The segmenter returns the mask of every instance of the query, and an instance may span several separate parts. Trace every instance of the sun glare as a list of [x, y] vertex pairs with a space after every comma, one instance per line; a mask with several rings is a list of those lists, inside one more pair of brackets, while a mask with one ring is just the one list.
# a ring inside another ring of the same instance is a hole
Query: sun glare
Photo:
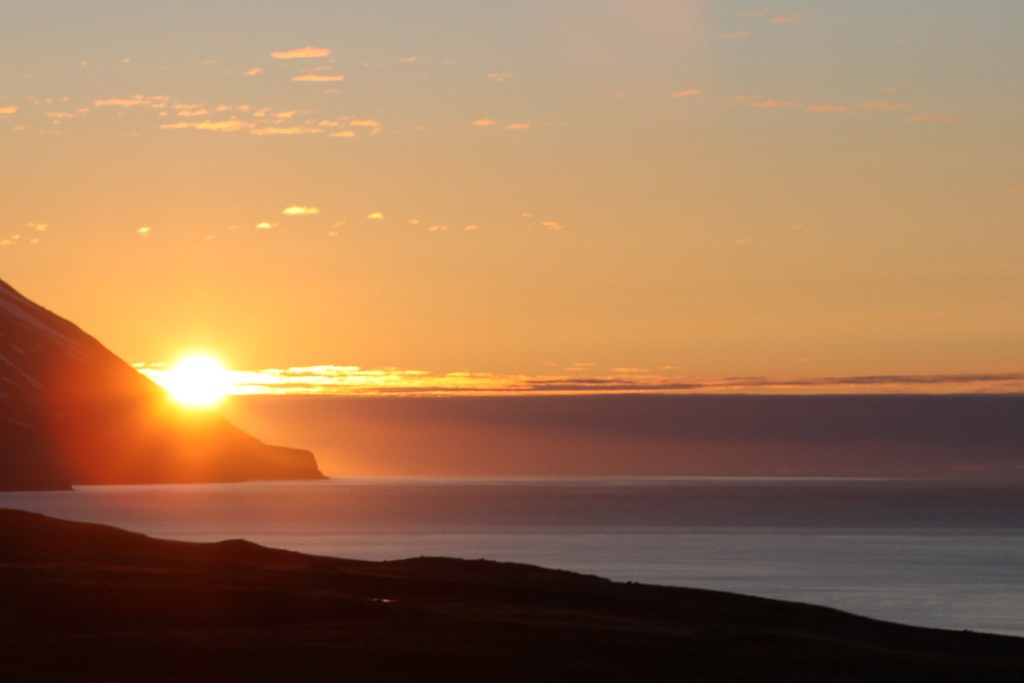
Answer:
[[170, 394], [175, 401], [184, 405], [194, 407], [208, 407], [220, 402], [230, 391], [231, 385], [227, 369], [215, 357], [195, 354], [186, 356], [170, 369], [162, 379], [161, 384]]

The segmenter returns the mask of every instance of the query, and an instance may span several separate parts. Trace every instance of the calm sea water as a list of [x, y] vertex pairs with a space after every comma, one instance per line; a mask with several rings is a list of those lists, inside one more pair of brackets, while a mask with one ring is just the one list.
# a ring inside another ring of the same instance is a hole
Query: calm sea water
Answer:
[[584, 478], [580, 479], [402, 480], [339, 480], [320, 482], [161, 486], [81, 487], [73, 492], [1, 493], [0, 506], [36, 511], [63, 518], [110, 524], [164, 538], [203, 541], [244, 538], [266, 545], [317, 554], [376, 560], [432, 555], [514, 561], [595, 574], [615, 579], [705, 588], [815, 603], [874, 617], [919, 625], [1024, 635], [1024, 485], [927, 481], [648, 478], [628, 479]]

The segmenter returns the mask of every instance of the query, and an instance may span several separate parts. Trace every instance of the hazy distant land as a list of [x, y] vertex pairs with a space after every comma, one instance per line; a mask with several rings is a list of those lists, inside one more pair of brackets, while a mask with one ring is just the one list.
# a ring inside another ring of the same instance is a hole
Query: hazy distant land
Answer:
[[315, 451], [326, 474], [338, 476], [645, 475], [905, 477], [1024, 479], [1024, 395], [873, 395], [848, 396], [634, 395], [453, 397], [237, 397], [221, 409], [232, 421], [274, 442], [295, 444]]

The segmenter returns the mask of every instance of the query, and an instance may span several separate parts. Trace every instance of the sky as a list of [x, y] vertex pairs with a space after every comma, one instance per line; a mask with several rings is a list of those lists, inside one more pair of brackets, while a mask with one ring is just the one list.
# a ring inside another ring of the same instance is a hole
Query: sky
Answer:
[[204, 2], [7, 0], [0, 29], [0, 277], [29, 297], [79, 325], [127, 361], [156, 374], [188, 350], [205, 349], [250, 380], [244, 392], [447, 391], [751, 391], [755, 392], [1024, 391], [1024, 23], [1024, 4], [1016, 0], [823, 0], [795, 2], [649, 0], [289, 2], [211, 0]]

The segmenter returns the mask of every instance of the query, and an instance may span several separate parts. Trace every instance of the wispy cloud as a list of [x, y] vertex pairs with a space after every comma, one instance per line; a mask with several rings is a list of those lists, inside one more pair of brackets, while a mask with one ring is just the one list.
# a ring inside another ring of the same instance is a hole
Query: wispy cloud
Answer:
[[157, 109], [163, 109], [167, 106], [171, 98], [167, 96], [154, 96], [134, 95], [129, 98], [114, 98], [98, 99], [93, 101], [93, 106], [97, 108], [110, 107], [130, 108], [135, 107], [147, 107]]
[[671, 97], [679, 99], [684, 98], [688, 98], [697, 96], [701, 95], [703, 91], [700, 89], [687, 89], [672, 93]]
[[245, 122], [237, 120], [226, 120], [224, 121], [200, 121], [196, 122], [186, 121], [164, 124], [159, 127], [162, 129], [193, 129], [201, 131], [218, 132], [230, 133], [249, 129], [252, 125]]
[[250, 127], [249, 132], [255, 136], [292, 136], [322, 133], [321, 129], [315, 127], [299, 126], [289, 126], [285, 127], [273, 126], [265, 127]]
[[759, 96], [749, 96], [741, 95], [732, 97], [733, 103], [743, 107], [757, 109], [801, 109], [813, 113], [842, 113], [850, 111], [850, 108], [844, 105], [832, 104], [819, 104], [815, 103], [805, 104], [797, 101], [785, 100], [763, 99]]
[[407, 57], [402, 57], [399, 61], [403, 63], [414, 63], [419, 60], [419, 56], [409, 56]]
[[371, 134], [378, 134], [382, 129], [382, 124], [378, 121], [374, 119], [355, 119], [348, 122], [350, 127], [362, 127], [371, 129]]
[[715, 37], [720, 40], [744, 40], [750, 37], [751, 33], [745, 30], [719, 34]]
[[313, 82], [317, 83], [330, 82], [339, 82], [345, 79], [344, 75], [338, 74], [333, 75], [323, 74], [303, 74], [292, 77], [291, 81], [300, 82]]
[[770, 19], [770, 23], [778, 25], [785, 24], [793, 24], [801, 22], [805, 16], [801, 11], [793, 14], [775, 16]]
[[321, 48], [313, 46], [306, 46], [306, 47], [283, 51], [272, 52], [270, 56], [275, 59], [283, 60], [296, 59], [316, 59], [329, 57], [332, 51], [327, 48]]
[[508, 72], [492, 72], [487, 74], [486, 78], [496, 83], [500, 83], [508, 80], [512, 78], [512, 74]]
[[564, 225], [558, 221], [552, 220], [545, 220], [540, 223], [541, 226], [549, 230], [556, 231], [560, 231], [564, 229]]
[[510, 131], [528, 130], [532, 128], [532, 123], [512, 123], [505, 126], [505, 130]]
[[320, 214], [320, 209], [316, 207], [299, 206], [289, 206], [282, 211], [282, 214], [288, 216], [315, 216]]
[[[832, 376], [783, 379], [751, 377], [704, 379], [662, 374], [643, 368], [613, 368], [609, 374], [582, 376], [578, 373], [593, 370], [587, 363], [563, 370], [569, 374], [533, 375], [462, 372], [441, 373], [395, 368], [368, 369], [355, 366], [322, 365], [232, 372], [230, 379], [235, 395], [489, 395], [512, 394], [601, 394], [646, 393], [678, 394], [689, 393], [719, 394], [732, 393], [792, 394], [921, 393], [939, 394], [971, 392], [1024, 393], [1024, 373], [982, 374]], [[169, 368], [160, 364], [136, 364], [138, 370], [159, 383]]]
[[243, 72], [243, 76], [251, 77], [259, 75], [263, 73], [264, 69], [261, 67], [256, 67]]
[[126, 108], [143, 105], [146, 101], [141, 97], [136, 97], [134, 98], [112, 98], [97, 100], [93, 100], [93, 107], [119, 107]]
[[748, 96], [740, 95], [732, 98], [733, 102], [743, 107], [763, 109], [792, 108], [800, 108], [804, 107], [800, 103], [791, 101], [769, 100], [762, 99], [758, 96]]
[[384, 216], [382, 212], [372, 212], [366, 216], [367, 219], [374, 220], [383, 220]]
[[958, 124], [964, 122], [963, 118], [959, 116], [947, 115], [919, 114], [907, 118], [907, 121], [913, 123], [930, 123], [928, 122], [941, 123]]
[[254, 136], [283, 136], [312, 135], [322, 133], [322, 129], [318, 127], [301, 125], [287, 126], [272, 125], [282, 119], [272, 116], [266, 121], [251, 122], [238, 119], [233, 119], [217, 121], [213, 120], [193, 121], [182, 121], [161, 124], [159, 128], [170, 130], [183, 130], [188, 129], [211, 132], [227, 133], [246, 132]]
[[798, 103], [789, 101], [765, 100], [764, 101], [752, 102], [748, 106], [755, 108], [769, 109], [786, 108], [798, 108], [802, 106]]
[[487, 127], [494, 126], [498, 123], [492, 119], [488, 118], [480, 118], [482, 119], [477, 119], [472, 122], [472, 125], [479, 127]]
[[17, 113], [20, 108], [16, 105], [5, 105], [0, 107], [0, 115], [8, 115]]
[[861, 109], [882, 110], [905, 110], [910, 106], [906, 103], [895, 102], [884, 100], [879, 100], [877, 101], [873, 101], [865, 102], [859, 105]]
[[817, 113], [837, 113], [848, 112], [849, 108], [841, 105], [827, 104], [811, 104], [806, 107], [807, 111]]
[[269, 108], [262, 108], [252, 113], [254, 118], [271, 118], [279, 120], [285, 120], [294, 118], [302, 112], [297, 110], [277, 111], [276, 112]]
[[148, 237], [151, 233], [153, 229], [149, 226], [143, 226], [138, 228], [135, 232], [141, 237]]

